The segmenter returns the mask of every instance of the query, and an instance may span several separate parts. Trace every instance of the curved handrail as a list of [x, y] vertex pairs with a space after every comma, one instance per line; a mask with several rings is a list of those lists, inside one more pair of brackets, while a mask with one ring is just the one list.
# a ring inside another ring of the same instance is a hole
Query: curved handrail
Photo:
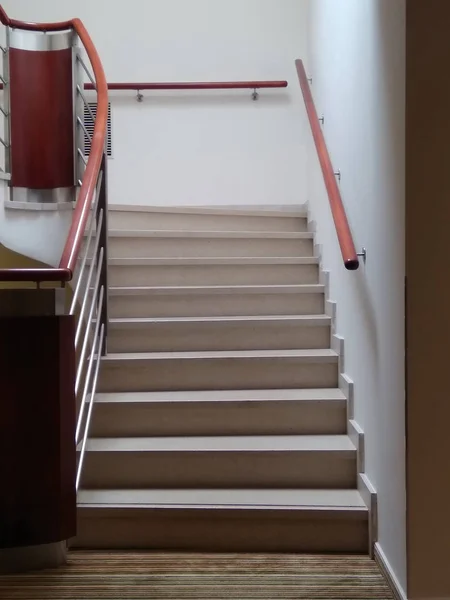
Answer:
[[84, 46], [92, 66], [97, 88], [98, 97], [97, 114], [94, 129], [90, 154], [84, 174], [71, 225], [58, 269], [0, 269], [0, 281], [32, 281], [36, 282], [53, 281], [67, 282], [71, 280], [76, 264], [93, 200], [97, 182], [101, 166], [107, 129], [108, 107], [108, 87], [103, 67], [99, 56], [90, 36], [80, 19], [73, 19], [69, 21], [56, 23], [29, 23], [10, 19], [1, 5], [0, 8], [0, 22], [7, 26], [30, 31], [57, 31], [72, 29], [76, 32]]
[[303, 61], [298, 59], [296, 65], [298, 75], [314, 140], [320, 163], [328, 195], [330, 205], [345, 267], [349, 270], [357, 270], [359, 266], [359, 261], [355, 246], [340, 192], [336, 180], [335, 174], [322, 130], [319, 124], [319, 119], [312, 95]]

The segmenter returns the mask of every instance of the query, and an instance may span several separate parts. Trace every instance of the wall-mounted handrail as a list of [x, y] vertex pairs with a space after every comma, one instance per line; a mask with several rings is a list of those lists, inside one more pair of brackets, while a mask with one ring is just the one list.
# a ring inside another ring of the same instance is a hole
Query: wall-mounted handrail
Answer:
[[107, 126], [108, 108], [108, 88], [103, 67], [96, 49], [83, 23], [78, 19], [57, 23], [28, 23], [10, 19], [0, 5], [0, 22], [5, 26], [32, 31], [57, 31], [72, 29], [76, 32], [84, 46], [92, 66], [98, 94], [98, 102], [90, 155], [83, 178], [66, 243], [57, 269], [0, 269], [0, 281], [30, 281], [40, 283], [47, 281], [55, 281], [66, 282], [71, 280], [78, 258], [87, 222], [94, 198], [95, 191], [102, 163]]
[[[253, 81], [208, 82], [113, 82], [107, 84], [108, 90], [115, 91], [145, 91], [151, 90], [155, 91], [164, 90], [216, 90], [239, 89], [280, 89], [288, 87], [288, 82], [284, 80], [264, 80], [258, 81]], [[94, 90], [95, 86], [91, 83], [84, 83], [84, 90]], [[0, 91], [4, 85], [0, 83]]]
[[301, 88], [316, 148], [322, 171], [328, 195], [331, 210], [345, 267], [349, 270], [357, 270], [359, 266], [359, 261], [339, 188], [336, 179], [336, 177], [323, 133], [319, 123], [318, 115], [312, 95], [308, 79], [303, 61], [299, 59], [295, 61]]
[[[133, 91], [156, 90], [213, 90], [236, 89], [268, 89], [285, 88], [289, 85], [287, 81], [279, 80], [255, 81], [240, 81], [218, 82], [130, 82], [120, 82], [108, 83], [108, 89], [116, 91], [124, 91], [128, 90]], [[87, 91], [95, 88], [92, 84], [87, 83], [84, 87]]]

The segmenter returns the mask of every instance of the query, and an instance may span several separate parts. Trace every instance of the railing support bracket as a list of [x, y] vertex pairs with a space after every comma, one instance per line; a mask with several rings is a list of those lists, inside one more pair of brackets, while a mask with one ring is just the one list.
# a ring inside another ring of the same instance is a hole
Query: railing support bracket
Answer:
[[319, 121], [319, 123], [320, 121], [323, 127], [325, 119], [324, 115], [321, 115], [323, 116], [318, 119]]
[[357, 256], [362, 258], [362, 259], [365, 265], [366, 264], [367, 258], [367, 249], [364, 247], [363, 247], [361, 252], [356, 254], [358, 255]]
[[136, 98], [137, 102], [142, 103], [144, 97], [140, 90], [138, 88]]
[[338, 171], [334, 172], [334, 174], [340, 183], [341, 179], [341, 173], [340, 168]]
[[259, 98], [259, 93], [258, 93], [256, 88], [255, 88], [252, 94], [252, 99], [253, 101], [257, 101]]

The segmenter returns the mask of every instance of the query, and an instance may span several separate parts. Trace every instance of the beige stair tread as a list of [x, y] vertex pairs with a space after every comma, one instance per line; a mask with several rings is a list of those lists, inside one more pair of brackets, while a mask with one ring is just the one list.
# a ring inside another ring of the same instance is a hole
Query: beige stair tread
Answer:
[[331, 389], [268, 389], [262, 390], [202, 391], [184, 391], [152, 392], [98, 393], [94, 401], [102, 403], [169, 403], [212, 402], [240, 402], [285, 401], [322, 402], [345, 401], [345, 396], [339, 388]]
[[264, 217], [291, 218], [306, 217], [308, 213], [307, 204], [301, 205], [297, 208], [290, 209], [282, 208], [277, 209], [273, 208], [258, 208], [260, 207], [240, 209], [239, 207], [219, 207], [197, 206], [190, 207], [178, 206], [169, 207], [165, 206], [133, 205], [109, 204], [108, 211], [157, 213], [176, 214], [212, 215], [223, 216], [241, 216], [246, 217], [251, 216]]
[[246, 286], [242, 285], [202, 286], [137, 286], [109, 287], [109, 294], [117, 296], [132, 295], [185, 295], [189, 294], [193, 295], [198, 294], [210, 295], [257, 294], [261, 294], [265, 295], [272, 294], [315, 294], [324, 293], [325, 289], [324, 285], [318, 284], [300, 284], [296, 285], [252, 285]]
[[228, 231], [218, 230], [158, 230], [119, 229], [111, 230], [108, 231], [108, 237], [143, 238], [171, 238], [178, 239], [182, 238], [207, 239], [314, 239], [314, 233], [310, 232], [282, 232], [264, 231], [260, 232], [256, 231], [240, 231], [232, 230]]
[[111, 353], [101, 359], [105, 363], [124, 361], [170, 360], [209, 360], [232, 359], [259, 359], [270, 358], [274, 359], [287, 358], [295, 358], [307, 362], [334, 363], [338, 361], [338, 355], [335, 351], [328, 349], [303, 349], [301, 350], [256, 350], [234, 351], [215, 351], [193, 352], [154, 352], [132, 353]]
[[147, 325], [166, 323], [189, 323], [193, 324], [200, 323], [214, 323], [218, 324], [237, 323], [274, 323], [278, 322], [285, 323], [300, 323], [304, 325], [315, 326], [329, 326], [331, 322], [331, 318], [326, 315], [277, 315], [273, 316], [232, 316], [190, 317], [173, 317], [151, 318], [114, 318], [110, 319], [109, 324], [114, 328], [119, 328], [123, 326], [129, 327], [132, 326], [141, 327]]
[[174, 257], [118, 258], [109, 257], [108, 262], [110, 266], [129, 266], [131, 265], [154, 266], [240, 266], [285, 265], [302, 265], [317, 264], [319, 260], [318, 257], [303, 257], [299, 256], [289, 257], [257, 257], [190, 257], [186, 258], [180, 257]]
[[162, 437], [130, 438], [90, 438], [87, 443], [87, 450], [91, 452], [191, 452], [321, 452], [331, 452], [336, 451], [353, 455], [357, 450], [348, 435], [270, 435], [268, 436], [242, 436]]
[[178, 489], [165, 490], [161, 489], [141, 489], [131, 490], [114, 489], [112, 490], [81, 490], [78, 494], [78, 505], [82, 507], [95, 506], [110, 508], [180, 507], [201, 508], [255, 509], [268, 508], [274, 509], [317, 510], [352, 510], [367, 513], [367, 508], [359, 492], [355, 490], [308, 490], [276, 489]]

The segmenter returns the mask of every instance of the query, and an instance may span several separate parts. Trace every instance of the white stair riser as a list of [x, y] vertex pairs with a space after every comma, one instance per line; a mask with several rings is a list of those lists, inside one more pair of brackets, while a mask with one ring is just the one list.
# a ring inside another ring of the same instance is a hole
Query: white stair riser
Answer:
[[324, 293], [274, 294], [231, 294], [217, 295], [199, 294], [193, 295], [189, 294], [176, 296], [170, 295], [143, 295], [111, 296], [109, 302], [110, 317], [114, 318], [177, 317], [181, 316], [192, 317], [223, 316], [221, 315], [240, 316], [311, 314], [324, 314]]
[[289, 388], [330, 388], [337, 387], [338, 379], [338, 363], [327, 363], [305, 362], [298, 358], [252, 358], [189, 359], [191, 360], [171, 359], [128, 361], [109, 361], [103, 364], [100, 373], [99, 390], [103, 392], [119, 392], [175, 390], [255, 389], [268, 388], [284, 389]]
[[110, 229], [162, 230], [233, 231], [264, 231], [287, 232], [302, 232], [307, 231], [307, 219], [302, 217], [267, 217], [202, 215], [167, 213], [135, 212], [109, 211], [109, 225]]
[[145, 237], [109, 237], [109, 257], [114, 258], [202, 257], [250, 257], [313, 256], [313, 241], [309, 239], [291, 239], [215, 238], [169, 238], [159, 237], [155, 238]]
[[228, 451], [123, 451], [87, 451], [83, 475], [83, 487], [88, 489], [155, 488], [247, 488], [265, 488], [348, 489], [356, 486], [356, 451], [338, 450], [317, 451], [313, 450], [277, 452], [275, 447], [273, 450], [248, 451], [244, 450]]
[[108, 351], [120, 353], [131, 352], [154, 352], [217, 350], [311, 349], [330, 348], [330, 326], [310, 326], [290, 321], [269, 323], [249, 321], [250, 322], [229, 322], [225, 324], [213, 322], [175, 323], [142, 324], [138, 326], [116, 328], [110, 327], [108, 338]]
[[346, 433], [346, 401], [277, 401], [227, 402], [222, 401], [198, 402], [132, 403], [128, 402], [118, 403], [96, 402], [95, 415], [91, 428], [91, 437], [136, 437], [258, 435], [338, 435]]
[[318, 283], [319, 275], [318, 265], [242, 265], [182, 266], [138, 266], [114, 265], [109, 267], [109, 278], [111, 286], [196, 286], [233, 285], [270, 285], [311, 284]]
[[235, 511], [222, 511], [218, 509], [183, 510], [179, 509], [142, 510], [132, 509], [127, 511], [80, 508], [78, 512], [78, 536], [72, 542], [71, 547], [80, 547], [114, 549], [179, 550], [203, 552], [292, 552], [325, 553], [330, 552], [353, 553], [366, 553], [368, 548], [368, 522], [367, 515], [327, 511], [283, 511], [281, 515], [276, 511], [241, 511], [238, 517]]

